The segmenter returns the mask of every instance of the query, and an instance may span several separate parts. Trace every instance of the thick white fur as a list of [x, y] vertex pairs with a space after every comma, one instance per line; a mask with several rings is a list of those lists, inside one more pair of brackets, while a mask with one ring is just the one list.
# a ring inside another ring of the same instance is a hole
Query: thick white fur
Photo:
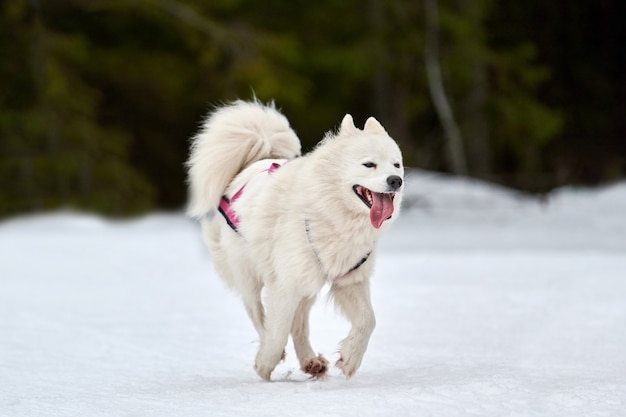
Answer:
[[[340, 310], [351, 322], [352, 328], [340, 346], [340, 358], [336, 364], [348, 378], [359, 368], [375, 324], [375, 316], [370, 302], [369, 279], [373, 271], [377, 239], [398, 215], [402, 196], [401, 189], [396, 191], [393, 216], [378, 230], [370, 223], [369, 209], [352, 189], [357, 184], [376, 192], [388, 192], [387, 177], [394, 175], [403, 177], [402, 157], [399, 147], [375, 119], [368, 119], [363, 130], [356, 128], [350, 115], [346, 115], [338, 132], [330, 134], [308, 155], [293, 159], [300, 151], [300, 143], [284, 117], [271, 105], [241, 101], [219, 109], [208, 117], [201, 132], [195, 137], [188, 165], [191, 199], [188, 214], [201, 219], [204, 238], [211, 252], [217, 271], [227, 284], [241, 294], [246, 309], [260, 337], [260, 344], [254, 369], [266, 381], [282, 357], [290, 333], [302, 369], [315, 377], [323, 376], [329, 363], [314, 351], [309, 340], [309, 311], [320, 289], [327, 281], [331, 286], [330, 295]], [[232, 206], [240, 219], [239, 234], [233, 231], [219, 214], [210, 218], [205, 215], [216, 207], [222, 194], [230, 197], [245, 184], [245, 191]], [[283, 166], [271, 174], [264, 172], [274, 160]], [[354, 271], [348, 272], [370, 251], [368, 260]], [[376, 163], [376, 168], [363, 166], [369, 162]]]
[[260, 159], [273, 158], [293, 158], [300, 155], [300, 141], [291, 128], [287, 119], [271, 104], [265, 107], [259, 103], [238, 101], [234, 105], [221, 107], [206, 119], [201, 130], [193, 140], [190, 157], [187, 163], [190, 189], [190, 201], [188, 207], [188, 213], [191, 217], [200, 218], [211, 209], [216, 207], [225, 189], [235, 176], [251, 163]]

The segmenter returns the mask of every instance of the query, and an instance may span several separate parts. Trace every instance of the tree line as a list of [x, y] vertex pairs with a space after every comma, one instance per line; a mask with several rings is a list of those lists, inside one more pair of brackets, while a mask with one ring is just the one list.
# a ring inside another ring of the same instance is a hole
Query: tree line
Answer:
[[626, 10], [625, 2], [604, 0], [499, 2], [494, 0], [342, 0], [280, 0], [269, 2], [247, 0], [5, 0], [0, 2], [0, 183], [0, 217], [28, 211], [70, 206], [112, 215], [129, 215], [157, 208], [181, 208], [186, 197], [184, 165], [191, 136], [212, 106], [239, 98], [275, 99], [308, 150], [349, 111], [360, 124], [370, 115], [376, 116], [403, 148], [405, 165], [478, 177], [539, 193], [564, 184], [604, 182], [623, 177], [626, 170], [626, 47], [626, 27], [620, 20]]

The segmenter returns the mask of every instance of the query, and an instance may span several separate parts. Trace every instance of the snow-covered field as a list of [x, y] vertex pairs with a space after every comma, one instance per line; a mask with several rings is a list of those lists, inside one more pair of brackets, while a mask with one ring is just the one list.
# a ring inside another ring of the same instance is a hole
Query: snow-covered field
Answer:
[[[324, 380], [309, 380], [298, 368], [292, 346], [288, 345], [287, 358], [273, 374], [273, 383], [262, 382], [252, 368], [258, 340], [237, 297], [223, 287], [200, 240], [199, 227], [178, 214], [157, 214], [133, 221], [115, 222], [80, 213], [64, 212], [17, 218], [0, 223], [0, 416], [424, 416], [626, 416], [626, 182], [592, 190], [562, 189], [540, 202], [494, 186], [415, 171], [409, 176], [405, 211], [382, 242], [372, 292], [378, 323], [360, 371], [348, 381], [335, 368]], [[349, 324], [321, 299], [312, 313], [313, 347], [335, 362], [337, 342], [347, 334]]]

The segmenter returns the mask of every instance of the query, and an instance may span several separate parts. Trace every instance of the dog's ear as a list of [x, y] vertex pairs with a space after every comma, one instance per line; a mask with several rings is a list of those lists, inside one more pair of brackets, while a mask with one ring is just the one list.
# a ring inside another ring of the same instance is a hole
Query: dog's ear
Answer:
[[341, 133], [357, 132], [358, 130], [354, 124], [353, 118], [350, 114], [346, 114], [343, 119], [341, 123], [340, 130]]
[[363, 131], [375, 134], [379, 134], [388, 136], [388, 134], [382, 125], [373, 117], [369, 117], [365, 123], [365, 125]]

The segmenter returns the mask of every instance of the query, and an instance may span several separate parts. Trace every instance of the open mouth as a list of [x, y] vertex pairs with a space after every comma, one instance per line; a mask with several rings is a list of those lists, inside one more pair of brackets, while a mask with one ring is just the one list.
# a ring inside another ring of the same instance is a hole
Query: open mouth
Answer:
[[354, 185], [353, 189], [357, 196], [365, 203], [368, 208], [372, 208], [375, 198], [379, 199], [384, 198], [390, 199], [392, 203], [396, 193], [377, 193], [370, 190], [362, 186], [358, 185]]
[[380, 193], [374, 192], [360, 185], [354, 185], [353, 189], [355, 193], [370, 210], [370, 220], [372, 224], [376, 229], [380, 228], [384, 221], [390, 218], [394, 210], [393, 201], [396, 193]]

